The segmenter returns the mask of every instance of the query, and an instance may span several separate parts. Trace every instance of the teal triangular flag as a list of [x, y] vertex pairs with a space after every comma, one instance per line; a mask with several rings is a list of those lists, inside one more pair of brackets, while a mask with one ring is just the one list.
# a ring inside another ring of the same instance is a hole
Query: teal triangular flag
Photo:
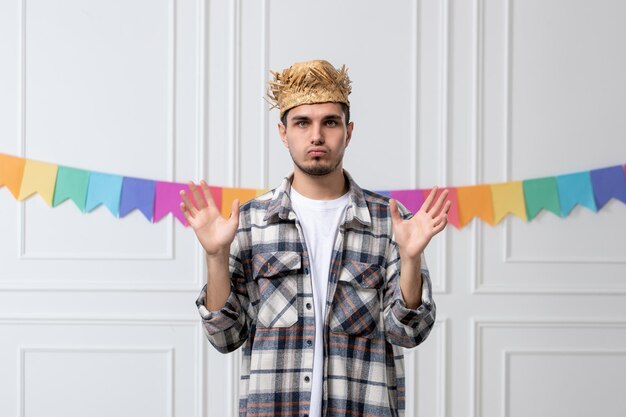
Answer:
[[52, 207], [56, 206], [69, 198], [74, 201], [78, 208], [83, 212], [85, 211], [85, 204], [89, 181], [90, 173], [89, 171], [82, 170], [63, 166], [59, 166], [58, 169]]
[[577, 204], [585, 206], [594, 212], [598, 211], [594, 199], [593, 187], [591, 181], [590, 174], [587, 170], [586, 172], [582, 172], [557, 176], [558, 193], [560, 202], [562, 216], [566, 217]]
[[547, 209], [559, 217], [561, 213], [557, 187], [557, 183], [555, 177], [545, 177], [547, 178], [542, 178], [526, 180], [523, 181], [523, 187], [527, 213], [527, 217], [530, 222], [542, 209]]

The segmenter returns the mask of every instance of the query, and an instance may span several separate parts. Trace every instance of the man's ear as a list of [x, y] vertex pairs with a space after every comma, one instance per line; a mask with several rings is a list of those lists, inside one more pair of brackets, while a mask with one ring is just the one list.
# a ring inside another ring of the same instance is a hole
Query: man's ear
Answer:
[[352, 132], [354, 127], [354, 122], [352, 121], [349, 123], [348, 123], [346, 131], [346, 148], [349, 144], [352, 136]]
[[280, 121], [277, 126], [278, 128], [278, 132], [285, 147], [288, 148], [288, 143], [286, 133], [286, 128], [282, 122], [283, 121]]

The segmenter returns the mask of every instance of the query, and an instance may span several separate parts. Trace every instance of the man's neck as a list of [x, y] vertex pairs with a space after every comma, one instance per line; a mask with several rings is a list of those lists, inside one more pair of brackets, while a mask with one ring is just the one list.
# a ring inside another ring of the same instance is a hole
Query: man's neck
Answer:
[[294, 171], [294, 176], [292, 182], [292, 186], [297, 192], [305, 197], [316, 200], [331, 200], [336, 199], [344, 195], [349, 190], [349, 185], [347, 180], [343, 173], [343, 169], [340, 168], [327, 175], [321, 176], [314, 176], [308, 175], [302, 172], [296, 167]]

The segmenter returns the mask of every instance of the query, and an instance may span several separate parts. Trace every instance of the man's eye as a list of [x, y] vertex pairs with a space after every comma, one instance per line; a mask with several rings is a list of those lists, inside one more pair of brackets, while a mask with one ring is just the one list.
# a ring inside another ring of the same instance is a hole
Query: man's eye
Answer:
[[326, 123], [326, 125], [330, 127], [334, 127], [337, 126], [337, 122], [333, 120], [328, 120]]
[[305, 121], [299, 121], [295, 124], [299, 127], [305, 127], [307, 126], [307, 122]]

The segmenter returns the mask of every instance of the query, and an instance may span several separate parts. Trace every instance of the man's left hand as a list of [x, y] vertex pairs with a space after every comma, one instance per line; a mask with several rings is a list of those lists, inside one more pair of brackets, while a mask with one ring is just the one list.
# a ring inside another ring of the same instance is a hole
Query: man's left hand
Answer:
[[390, 206], [393, 230], [394, 237], [399, 249], [401, 259], [408, 260], [418, 261], [422, 253], [432, 238], [446, 227], [447, 223], [447, 214], [452, 202], [446, 199], [449, 191], [445, 189], [435, 201], [438, 189], [435, 186], [431, 191], [421, 207], [410, 220], [404, 220], [401, 216], [395, 199], [390, 199]]

